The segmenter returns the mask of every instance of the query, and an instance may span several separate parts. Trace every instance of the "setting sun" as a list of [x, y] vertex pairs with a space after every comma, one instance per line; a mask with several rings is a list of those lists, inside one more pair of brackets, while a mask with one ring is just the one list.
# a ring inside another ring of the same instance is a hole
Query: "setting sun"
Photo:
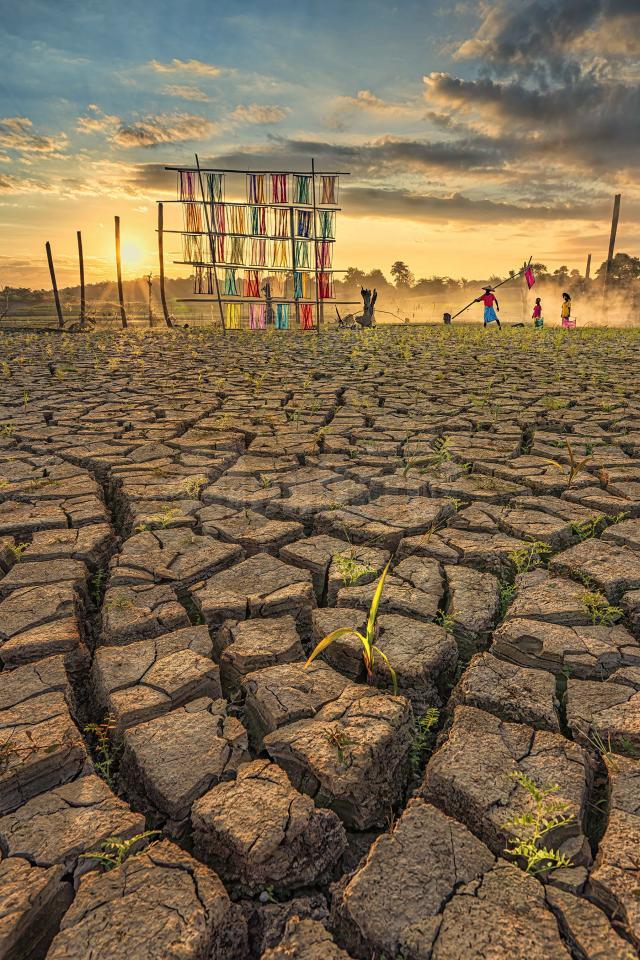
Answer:
[[140, 268], [143, 264], [144, 260], [144, 254], [140, 245], [134, 241], [129, 240], [122, 243], [122, 257], [123, 267], [126, 271], [127, 268], [134, 269]]

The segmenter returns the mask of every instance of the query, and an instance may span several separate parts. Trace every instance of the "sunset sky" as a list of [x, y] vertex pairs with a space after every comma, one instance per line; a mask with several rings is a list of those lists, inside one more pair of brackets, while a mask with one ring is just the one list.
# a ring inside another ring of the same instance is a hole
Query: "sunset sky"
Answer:
[[[407, 261], [417, 278], [437, 274], [476, 277], [505, 272], [530, 255], [554, 268], [563, 263], [581, 269], [590, 250], [597, 265], [606, 254], [613, 193], [623, 193], [618, 249], [637, 255], [640, 248], [638, 160], [640, 130], [640, 0], [413, 0], [394, 4], [372, 0], [273, 0], [269, 2], [96, 0], [2, 2], [0, 105], [0, 285], [49, 286], [44, 240], [51, 240], [61, 285], [77, 282], [76, 229], [83, 230], [88, 282], [113, 277], [113, 214], [121, 215], [126, 277], [155, 269], [155, 200], [175, 196], [174, 176], [163, 171], [166, 163], [191, 163], [196, 150], [204, 165], [305, 169], [313, 156], [320, 167], [352, 171], [342, 186], [336, 265], [388, 269], [396, 258]], [[170, 275], [186, 275], [185, 267], [170, 267]]]

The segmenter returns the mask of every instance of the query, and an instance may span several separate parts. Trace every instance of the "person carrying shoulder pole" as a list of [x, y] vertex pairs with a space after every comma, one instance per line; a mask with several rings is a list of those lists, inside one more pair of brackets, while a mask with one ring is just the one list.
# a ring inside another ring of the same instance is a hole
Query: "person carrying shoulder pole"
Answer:
[[486, 329], [487, 325], [495, 321], [501, 331], [501, 325], [496, 310], [499, 311], [499, 305], [492, 286], [486, 286], [482, 295], [474, 301], [484, 303], [484, 320], [483, 325]]

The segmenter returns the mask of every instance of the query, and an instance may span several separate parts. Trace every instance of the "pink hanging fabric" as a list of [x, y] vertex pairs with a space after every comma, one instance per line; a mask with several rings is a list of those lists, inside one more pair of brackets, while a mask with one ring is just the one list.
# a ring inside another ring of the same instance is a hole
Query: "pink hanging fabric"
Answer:
[[265, 329], [266, 325], [266, 311], [264, 303], [259, 304], [253, 303], [249, 305], [250, 317], [250, 329]]

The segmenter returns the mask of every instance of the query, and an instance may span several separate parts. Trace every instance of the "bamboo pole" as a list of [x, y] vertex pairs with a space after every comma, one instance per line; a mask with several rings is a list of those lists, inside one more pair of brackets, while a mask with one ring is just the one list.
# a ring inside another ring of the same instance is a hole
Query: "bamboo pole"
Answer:
[[120, 217], [115, 215], [115, 236], [116, 258], [117, 277], [118, 293], [122, 326], [123, 329], [128, 326], [124, 302], [123, 286], [122, 281], [121, 258], [120, 229]]
[[171, 328], [173, 325], [169, 315], [166, 299], [165, 286], [164, 261], [163, 234], [163, 204], [161, 201], [158, 205], [158, 246], [159, 268], [160, 293], [164, 319], [167, 327]]
[[603, 309], [606, 309], [606, 295], [611, 267], [614, 256], [615, 245], [620, 208], [621, 194], [617, 194], [614, 198], [609, 246], [603, 281]]
[[[506, 283], [511, 281], [521, 276], [525, 270], [529, 267], [532, 258], [530, 257], [528, 262], [523, 265], [523, 268], [512, 276], [508, 277], [499, 283], [493, 288], [494, 290]], [[448, 322], [450, 322], [456, 318], [472, 306], [477, 302], [477, 297], [451, 317]]]
[[313, 157], [311, 163], [312, 182], [313, 218], [314, 251], [315, 261], [315, 290], [316, 312], [316, 330], [318, 337], [320, 332], [320, 313], [319, 290], [318, 253], [317, 223], [316, 222], [317, 213], [316, 196], [316, 185], [315, 162]]
[[293, 291], [295, 307], [295, 317], [296, 329], [300, 329], [300, 311], [299, 298], [295, 296], [296, 290], [295, 279], [296, 267], [295, 244], [295, 230], [294, 209], [292, 205], [290, 208], [290, 225], [292, 252], [292, 271]]
[[85, 284], [84, 264], [81, 231], [77, 230], [77, 235], [80, 281], [80, 315], [79, 319], [81, 327], [85, 325], [86, 313]]
[[45, 245], [51, 279], [59, 327], [62, 328], [64, 323], [57, 285], [51, 249], [50, 243], [48, 240]]
[[210, 246], [210, 251], [216, 291], [216, 296], [218, 304], [223, 335], [226, 335], [226, 329], [220, 291], [219, 280], [217, 272], [214, 240], [212, 232], [207, 204], [205, 197], [201, 170], [197, 153], [195, 156], [201, 194]]

